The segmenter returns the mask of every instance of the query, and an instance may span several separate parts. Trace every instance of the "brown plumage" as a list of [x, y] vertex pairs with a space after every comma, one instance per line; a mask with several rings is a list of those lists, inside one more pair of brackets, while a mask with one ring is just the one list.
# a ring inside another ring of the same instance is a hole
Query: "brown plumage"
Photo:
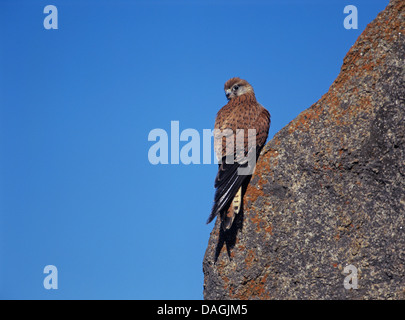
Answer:
[[[207, 221], [208, 224], [218, 215], [220, 216], [223, 230], [227, 230], [231, 227], [235, 217], [240, 211], [243, 205], [242, 185], [251, 175], [260, 152], [266, 142], [270, 125], [270, 114], [262, 105], [257, 102], [252, 86], [246, 81], [239, 78], [232, 78], [226, 82], [224, 87], [226, 95], [229, 101], [225, 106], [221, 108], [216, 117], [214, 135], [214, 147], [219, 163], [218, 173], [215, 180], [215, 186], [216, 190], [213, 209]], [[243, 141], [243, 146], [237, 143]], [[255, 131], [248, 131], [253, 128]]]

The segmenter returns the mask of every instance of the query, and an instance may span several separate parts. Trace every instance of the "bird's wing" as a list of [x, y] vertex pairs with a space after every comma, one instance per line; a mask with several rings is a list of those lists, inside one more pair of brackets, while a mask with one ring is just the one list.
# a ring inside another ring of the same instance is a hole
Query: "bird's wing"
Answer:
[[241, 186], [243, 182], [248, 176], [244, 175], [238, 175], [238, 168], [247, 166], [247, 163], [243, 164], [240, 164], [236, 162], [232, 164], [227, 164], [224, 157], [222, 162], [219, 166], [218, 172], [215, 181], [215, 186], [216, 190], [214, 200], [214, 204], [210, 215], [207, 221], [209, 223], [220, 213], [227, 209]]

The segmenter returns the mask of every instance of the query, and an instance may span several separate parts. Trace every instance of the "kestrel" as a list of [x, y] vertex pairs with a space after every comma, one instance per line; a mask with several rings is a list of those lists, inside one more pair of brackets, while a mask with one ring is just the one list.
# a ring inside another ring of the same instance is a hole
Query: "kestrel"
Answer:
[[229, 101], [225, 106], [221, 108], [217, 114], [214, 133], [214, 147], [218, 161], [219, 168], [215, 181], [215, 186], [216, 190], [214, 200], [214, 204], [210, 215], [206, 224], [210, 223], [218, 214], [220, 216], [222, 227], [224, 231], [230, 229], [235, 217], [240, 211], [243, 205], [242, 185], [252, 174], [258, 157], [267, 139], [270, 125], [270, 114], [261, 104], [257, 102], [252, 86], [246, 81], [236, 77], [227, 81], [224, 86], [226, 96]]

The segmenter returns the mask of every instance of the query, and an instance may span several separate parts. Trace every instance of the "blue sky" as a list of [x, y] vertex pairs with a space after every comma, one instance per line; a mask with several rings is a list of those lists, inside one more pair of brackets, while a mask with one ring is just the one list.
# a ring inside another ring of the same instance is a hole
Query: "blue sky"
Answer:
[[[33, 1], [1, 0], [0, 8], [0, 299], [203, 299], [202, 261], [213, 224], [204, 224], [212, 208], [216, 164], [182, 164], [152, 165], [148, 160], [148, 150], [155, 142], [148, 141], [149, 131], [160, 127], [170, 133], [171, 121], [179, 121], [180, 131], [191, 127], [198, 131], [213, 128], [216, 113], [226, 102], [222, 84], [236, 75], [249, 81], [255, 89], [257, 100], [270, 111], [272, 118], [269, 139], [325, 93], [338, 74], [345, 55], [369, 22], [388, 4], [388, 0], [346, 1], [342, 0], [322, 1], [209, 1], [153, 1], [73, 0]], [[54, 4], [58, 10], [58, 30], [46, 30], [43, 25], [45, 5]], [[356, 5], [358, 12], [358, 30], [346, 30], [343, 25], [345, 5]], [[55, 265], [58, 270], [58, 290], [46, 290], [43, 285], [45, 265]]]

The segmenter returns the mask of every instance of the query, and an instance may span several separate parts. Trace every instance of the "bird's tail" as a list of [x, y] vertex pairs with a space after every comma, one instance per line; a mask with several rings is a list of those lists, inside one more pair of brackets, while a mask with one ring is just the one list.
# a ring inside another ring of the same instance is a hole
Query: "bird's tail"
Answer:
[[241, 211], [242, 203], [242, 188], [241, 186], [233, 199], [232, 203], [229, 208], [225, 213], [221, 215], [221, 221], [222, 229], [225, 231], [229, 229], [230, 229], [237, 214]]

